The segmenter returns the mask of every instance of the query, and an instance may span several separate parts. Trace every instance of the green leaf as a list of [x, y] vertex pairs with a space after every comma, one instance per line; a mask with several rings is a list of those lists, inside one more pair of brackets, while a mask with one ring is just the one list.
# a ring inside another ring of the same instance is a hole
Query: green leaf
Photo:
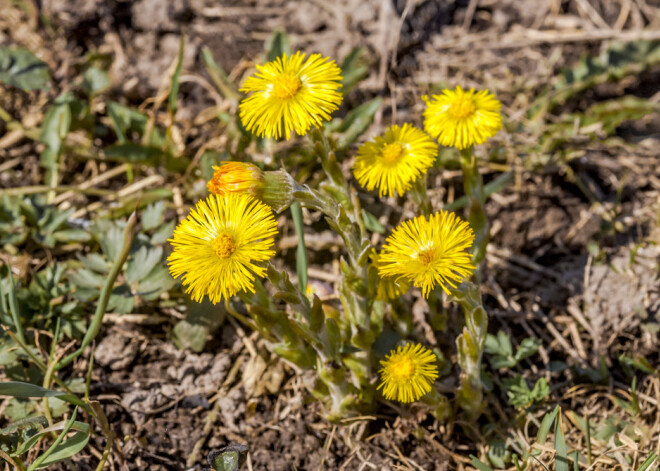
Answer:
[[10, 424], [6, 427], [0, 430], [0, 436], [7, 435], [21, 431], [30, 430], [41, 430], [48, 426], [48, 420], [43, 416], [36, 416], [18, 420]]
[[219, 328], [225, 317], [225, 311], [221, 304], [217, 305], [213, 305], [206, 297], [200, 304], [191, 300], [187, 301], [188, 313], [186, 319], [177, 323], [172, 331], [173, 339], [177, 348], [182, 349], [189, 348], [197, 352], [203, 351], [207, 339], [213, 332]]
[[83, 432], [78, 432], [70, 438], [60, 443], [48, 457], [38, 466], [32, 469], [43, 469], [53, 464], [71, 457], [83, 450], [89, 440], [91, 434]]
[[206, 343], [206, 339], [209, 333], [208, 328], [203, 325], [190, 323], [188, 320], [180, 320], [174, 327], [172, 333], [175, 344], [179, 349], [184, 349], [189, 348], [196, 352], [203, 352]]
[[561, 425], [562, 424], [561, 413], [560, 411], [555, 422], [554, 439], [554, 446], [556, 451], [555, 464], [555, 471], [569, 471], [569, 465], [568, 460], [567, 447]]
[[166, 161], [168, 154], [160, 148], [156, 147], [133, 143], [125, 143], [112, 145], [104, 149], [105, 156], [108, 160], [126, 163], [130, 163], [156, 166]]
[[650, 363], [646, 358], [638, 354], [636, 354], [634, 358], [628, 357], [623, 354], [618, 357], [619, 362], [628, 367], [632, 367], [637, 369], [645, 373], [650, 374], [655, 374], [657, 371]]
[[[65, 428], [67, 421], [62, 421], [52, 426], [43, 429], [21, 444], [19, 448], [14, 452], [14, 456], [20, 456], [28, 451], [38, 442], [40, 438], [52, 432], [62, 430]], [[90, 429], [89, 425], [82, 422], [74, 421], [74, 422], [70, 429], [85, 433], [89, 433]], [[43, 417], [38, 417], [35, 419], [46, 419]], [[49, 422], [45, 421], [45, 425], [47, 426]]]
[[172, 236], [176, 223], [175, 221], [168, 221], [157, 228], [154, 232], [151, 238], [151, 243], [154, 245], [161, 244], [165, 242]]
[[81, 407], [91, 413], [91, 408], [76, 396], [59, 391], [50, 390], [33, 384], [16, 381], [8, 381], [0, 383], [0, 395], [9, 396], [20, 398], [43, 397], [56, 397], [70, 403]]
[[3, 410], [3, 415], [9, 419], [14, 421], [22, 419], [31, 415], [35, 413], [36, 402], [18, 398], [11, 398], [8, 402], [7, 407]]
[[273, 61], [285, 54], [288, 56], [292, 55], [290, 44], [288, 37], [284, 31], [280, 29], [276, 29], [266, 43], [267, 57], [268, 62]]
[[149, 274], [156, 265], [161, 262], [163, 251], [162, 247], [154, 247], [150, 249], [143, 245], [136, 253], [134, 253], [128, 263], [125, 273], [127, 282], [132, 284], [142, 280], [145, 276]]
[[124, 285], [114, 287], [108, 301], [108, 305], [107, 307], [108, 311], [113, 311], [124, 314], [132, 312], [134, 307], [134, 297], [129, 286]]
[[362, 208], [362, 214], [364, 221], [365, 226], [369, 231], [374, 232], [381, 234], [385, 233], [385, 228], [374, 215]]
[[490, 440], [487, 454], [489, 461], [497, 468], [502, 469], [507, 467], [506, 464], [511, 458], [511, 453], [507, 450], [507, 446], [505, 441], [498, 439]]
[[6, 365], [13, 364], [18, 358], [17, 354], [12, 350], [4, 350], [0, 351], [0, 366]]
[[123, 230], [115, 224], [113, 224], [103, 232], [100, 240], [100, 244], [103, 252], [109, 260], [110, 262], [114, 262], [118, 257], [121, 251], [123, 244]]
[[146, 301], [157, 299], [161, 293], [167, 291], [173, 287], [175, 283], [167, 268], [165, 268], [162, 264], [158, 264], [153, 269], [145, 278], [140, 281], [139, 286], [139, 296]]
[[343, 134], [339, 138], [337, 144], [338, 149], [344, 149], [354, 142], [366, 131], [373, 121], [375, 114], [382, 105], [382, 97], [377, 97], [352, 110], [348, 113], [339, 126], [338, 131]]
[[659, 108], [657, 104], [650, 101], [644, 98], [639, 98], [635, 96], [625, 96], [613, 100], [609, 100], [593, 104], [589, 108], [584, 114], [580, 122], [581, 126], [588, 126], [598, 123], [606, 135], [612, 135], [621, 124], [625, 121], [632, 121], [640, 119], [646, 116], [657, 112]]
[[539, 348], [542, 343], [541, 339], [525, 338], [521, 343], [515, 355], [515, 359], [519, 361], [523, 359], [531, 356], [537, 353]]
[[356, 47], [345, 57], [341, 65], [342, 75], [342, 93], [346, 95], [368, 74], [369, 68], [364, 59], [366, 48], [362, 47]]
[[540, 402], [546, 399], [550, 392], [549, 387], [545, 378], [540, 378], [535, 384], [531, 392], [531, 398], [536, 402]]
[[53, 239], [57, 242], [63, 243], [84, 242], [89, 241], [91, 237], [87, 231], [80, 229], [67, 229], [58, 231], [52, 233]]
[[12, 48], [2, 47], [0, 50], [0, 81], [23, 90], [28, 91], [40, 89], [47, 90], [51, 79], [47, 64], [36, 57], [33, 53], [26, 49], [22, 48]]
[[[135, 109], [127, 107], [116, 102], [109, 101], [106, 106], [107, 112], [112, 122], [115, 133], [120, 144], [125, 144], [127, 141], [127, 133], [132, 132], [138, 133], [142, 137], [145, 133], [147, 124], [149, 119], [146, 115]], [[154, 147], [159, 147], [163, 145], [164, 139], [159, 129], [153, 127], [151, 134], [151, 141], [146, 143]]]
[[484, 350], [488, 355], [494, 355], [488, 358], [491, 365], [494, 369], [505, 368], [509, 368], [515, 366], [517, 363], [513, 356], [513, 351], [509, 335], [502, 331], [498, 331], [497, 337], [488, 333], [484, 345]]
[[185, 37], [183, 34], [180, 39], [180, 45], [178, 54], [177, 61], [174, 72], [172, 75], [171, 80], [170, 90], [168, 102], [168, 107], [172, 115], [176, 114], [177, 108], [177, 99], [179, 91], [180, 78], [183, 62], [185, 46]]
[[[72, 116], [70, 104], [75, 100], [71, 92], [66, 92], [54, 100], [44, 118], [41, 129], [40, 141], [46, 146], [40, 157], [41, 166], [49, 170], [49, 172], [54, 172], [57, 161], [62, 149], [62, 143], [71, 128]], [[46, 182], [50, 184], [50, 180], [47, 176]]]
[[154, 229], [160, 226], [162, 222], [163, 213], [165, 208], [165, 205], [164, 201], [158, 201], [157, 203], [151, 204], [143, 211], [141, 219], [143, 229], [147, 231]]
[[342, 346], [342, 342], [341, 333], [338, 325], [334, 319], [330, 318], [325, 318], [325, 334], [327, 338], [327, 345], [331, 358], [338, 358]]
[[308, 278], [307, 272], [308, 268], [308, 263], [304, 237], [304, 228], [301, 205], [297, 201], [291, 204], [290, 209], [294, 225], [295, 231], [298, 237], [298, 240], [296, 256], [296, 265], [298, 280], [298, 287], [301, 292], [305, 293], [307, 288]]
[[470, 455], [471, 461], [472, 466], [479, 470], [480, 471], [495, 471], [491, 467], [479, 460], [476, 456], [472, 455]]
[[224, 70], [216, 63], [210, 50], [207, 46], [202, 47], [202, 59], [212, 80], [225, 98], [236, 101], [240, 99], [240, 95], [234, 83], [229, 78]]
[[74, 273], [69, 275], [70, 281], [78, 287], [85, 288], [99, 288], [103, 286], [104, 282], [104, 277], [97, 273], [87, 269], [83, 268]]
[[585, 56], [575, 67], [564, 71], [560, 80], [554, 84], [554, 89], [542, 93], [529, 107], [528, 115], [531, 119], [542, 118], [544, 114], [581, 92], [613, 79], [617, 80], [629, 75], [637, 75], [660, 61], [660, 40], [641, 40], [625, 42], [613, 42], [608, 49], [604, 51], [598, 56]]
[[510, 404], [517, 407], [524, 407], [532, 402], [531, 391], [525, 379], [519, 374], [512, 378], [505, 378], [503, 382], [506, 388], [506, 392], [509, 399]]
[[493, 356], [488, 358], [492, 368], [495, 369], [510, 368], [516, 365], [517, 363], [515, 359], [498, 355]]
[[110, 79], [106, 72], [94, 66], [92, 66], [85, 72], [81, 86], [83, 90], [88, 96], [93, 97], [110, 86]]
[[636, 471], [647, 471], [654, 463], [657, 459], [658, 457], [655, 453], [651, 452], [651, 453], [643, 463], [638, 467]]
[[109, 264], [104, 257], [97, 253], [90, 253], [83, 256], [79, 256], [79, 260], [88, 268], [98, 273], [107, 273], [110, 267]]
[[73, 412], [72, 416], [66, 423], [61, 433], [54, 442], [44, 453], [37, 457], [33, 463], [28, 467], [28, 471], [32, 471], [36, 469], [41, 469], [47, 465], [69, 457], [69, 455], [55, 459], [55, 454], [57, 451], [60, 455], [63, 453], [61, 446], [64, 438], [74, 424], [78, 409], [76, 408]]

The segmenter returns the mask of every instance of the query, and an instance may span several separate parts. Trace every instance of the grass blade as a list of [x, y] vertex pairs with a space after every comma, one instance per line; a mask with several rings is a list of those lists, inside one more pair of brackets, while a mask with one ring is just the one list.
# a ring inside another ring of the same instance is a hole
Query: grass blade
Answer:
[[638, 467], [636, 471], [645, 471], [649, 469], [651, 465], [653, 465], [659, 456], [652, 452], [642, 464]]
[[170, 95], [169, 93], [168, 107], [172, 117], [174, 116], [177, 110], [177, 100], [179, 89], [180, 82], [180, 78], [184, 54], [185, 41], [185, 37], [183, 34], [181, 37], [179, 50], [177, 59], [177, 63], [173, 74], [171, 78]]
[[50, 455], [55, 452], [58, 447], [75, 422], [75, 419], [77, 415], [77, 406], [73, 412], [72, 416], [66, 424], [63, 431], [57, 438], [53, 444], [41, 455], [28, 467], [28, 471], [32, 471], [40, 468]]
[[561, 410], [560, 407], [555, 421], [554, 440], [554, 445], [556, 453], [555, 462], [555, 471], [569, 471], [568, 454], [564, 435], [562, 429]]

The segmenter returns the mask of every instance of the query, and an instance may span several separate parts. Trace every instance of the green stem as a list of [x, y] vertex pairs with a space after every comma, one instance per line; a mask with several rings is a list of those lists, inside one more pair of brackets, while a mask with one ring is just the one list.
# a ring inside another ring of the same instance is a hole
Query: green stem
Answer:
[[475, 234], [475, 240], [473, 246], [473, 252], [472, 261], [475, 266], [479, 267], [484, 258], [486, 253], [486, 249], [489, 239], [489, 226], [486, 214], [484, 208], [486, 198], [484, 189], [483, 180], [478, 170], [477, 159], [471, 147], [460, 151], [461, 161], [461, 166], [463, 174], [464, 190], [469, 202], [469, 209], [468, 220]]
[[[12, 270], [11, 264], [7, 262], [7, 266], [9, 279], [10, 283], [10, 292], [8, 295], [9, 307], [16, 332], [16, 336], [21, 340], [22, 344], [26, 344], [26, 342], [20, 318], [20, 314], [18, 302], [16, 296], [16, 290]], [[5, 295], [2, 293], [3, 297]]]
[[433, 213], [433, 208], [431, 202], [428, 197], [427, 190], [427, 176], [426, 174], [414, 181], [412, 187], [408, 193], [410, 198], [418, 207], [418, 214], [429, 216]]
[[291, 204], [290, 208], [295, 229], [298, 239], [296, 263], [299, 290], [303, 293], [306, 292], [308, 281], [308, 272], [307, 274], [308, 262], [307, 253], [305, 244], [304, 233], [304, 229], [302, 209], [299, 202], [295, 202]]
[[[313, 369], [316, 359], [315, 351], [312, 344], [312, 339], [303, 319], [291, 317], [285, 312], [278, 309], [269, 293], [264, 289], [260, 282], [255, 282], [255, 293], [242, 292], [238, 294], [247, 307], [256, 328], [268, 343], [270, 350], [299, 367], [303, 369]], [[273, 267], [269, 267], [268, 274], [269, 280], [279, 288], [278, 284], [286, 283], [293, 291], [297, 291], [295, 287], [288, 279], [281, 280], [280, 275]], [[298, 304], [298, 296], [290, 296], [287, 292], [280, 291], [274, 296], [284, 300], [289, 304]]]
[[129, 254], [137, 223], [137, 213], [134, 211], [129, 218], [124, 231], [124, 237], [122, 249], [111, 268], [100, 295], [95, 313], [91, 323], [84, 337], [79, 349], [64, 358], [57, 363], [54, 372], [69, 364], [82, 354], [98, 334], [101, 328], [109, 299], [116, 280]]
[[478, 285], [466, 280], [452, 292], [453, 299], [460, 304], [464, 312], [465, 318], [465, 326], [462, 333], [457, 339], [458, 363], [462, 370], [460, 378], [460, 385], [457, 392], [458, 404], [467, 412], [471, 419], [475, 419], [481, 414], [483, 397], [481, 377], [481, 364], [488, 323], [487, 314], [481, 302], [481, 295]]
[[[61, 318], [58, 317], [55, 331], [51, 346], [48, 362], [48, 366], [44, 375], [43, 383], [42, 384], [45, 389], [50, 389], [50, 384], [52, 380], [53, 369], [56, 362], [55, 358], [56, 348], [59, 339], [61, 324]], [[44, 412], [50, 426], [52, 426], [53, 422], [49, 406], [49, 401], [48, 397], [43, 397]]]

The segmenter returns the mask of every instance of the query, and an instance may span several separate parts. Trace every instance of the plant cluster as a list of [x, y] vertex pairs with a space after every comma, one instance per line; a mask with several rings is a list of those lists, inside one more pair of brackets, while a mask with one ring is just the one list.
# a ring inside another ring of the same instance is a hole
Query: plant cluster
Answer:
[[[481, 362], [488, 323], [477, 284], [472, 281], [483, 258], [488, 238], [488, 227], [483, 208], [485, 195], [472, 147], [483, 143], [501, 128], [500, 103], [487, 91], [464, 90], [460, 87], [425, 98], [424, 131], [409, 123], [395, 126], [359, 147], [352, 170], [358, 183], [367, 190], [377, 189], [380, 196], [411, 196], [417, 204], [418, 217], [400, 222], [378, 252], [373, 245], [356, 188], [345, 178], [337, 158], [338, 145], [322, 127], [342, 101], [340, 70], [331, 59], [300, 53], [285, 54], [264, 65], [245, 81], [242, 91], [251, 94], [240, 103], [239, 114], [243, 127], [264, 139], [290, 138], [292, 131], [309, 137], [308, 144], [321, 163], [327, 179], [316, 190], [295, 180], [285, 167], [265, 172], [251, 162], [225, 162], [215, 168], [207, 187], [212, 194], [198, 203], [186, 219], [178, 225], [170, 242], [174, 248], [168, 260], [171, 274], [179, 278], [196, 302], [207, 296], [214, 303], [224, 300], [230, 313], [260, 332], [272, 350], [308, 374], [310, 391], [326, 403], [329, 417], [335, 420], [373, 408], [377, 389], [383, 389], [384, 398], [410, 403], [423, 397], [435, 412], [443, 415], [447, 400], [431, 386], [438, 375], [437, 358], [431, 351], [398, 332], [400, 340], [389, 342], [392, 352], [384, 360], [374, 345], [383, 344], [383, 332], [392, 331], [392, 303], [412, 286], [421, 289], [424, 297], [435, 303], [443, 292], [464, 308], [466, 326], [456, 342], [462, 381], [456, 394], [459, 404], [473, 417], [479, 416], [482, 405]], [[290, 207], [298, 220], [302, 207], [322, 213], [331, 229], [343, 239], [345, 251], [340, 256], [341, 277], [338, 286], [341, 309], [331, 309], [315, 293], [308, 294], [306, 266], [298, 265], [298, 286], [294, 285], [287, 274], [272, 263], [276, 222], [271, 211], [280, 213]], [[426, 176], [438, 155], [438, 143], [460, 150], [470, 209], [468, 222], [453, 213], [433, 208], [426, 197]], [[397, 322], [412, 326], [411, 312], [398, 312]], [[249, 316], [231, 303], [234, 295], [239, 295]], [[377, 388], [374, 375], [381, 359], [381, 382]], [[272, 283], [273, 297], [261, 280], [264, 276]]]

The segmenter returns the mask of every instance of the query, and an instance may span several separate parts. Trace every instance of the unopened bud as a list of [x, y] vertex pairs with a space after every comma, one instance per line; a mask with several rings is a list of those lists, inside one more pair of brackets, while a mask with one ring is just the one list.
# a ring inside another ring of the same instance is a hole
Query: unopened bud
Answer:
[[278, 213], [289, 207], [293, 200], [293, 194], [295, 182], [291, 176], [283, 170], [275, 171], [263, 171], [253, 164], [240, 162], [226, 162], [219, 166], [213, 167], [214, 175], [207, 185], [208, 191], [222, 196], [231, 193], [248, 193], [269, 206]]

